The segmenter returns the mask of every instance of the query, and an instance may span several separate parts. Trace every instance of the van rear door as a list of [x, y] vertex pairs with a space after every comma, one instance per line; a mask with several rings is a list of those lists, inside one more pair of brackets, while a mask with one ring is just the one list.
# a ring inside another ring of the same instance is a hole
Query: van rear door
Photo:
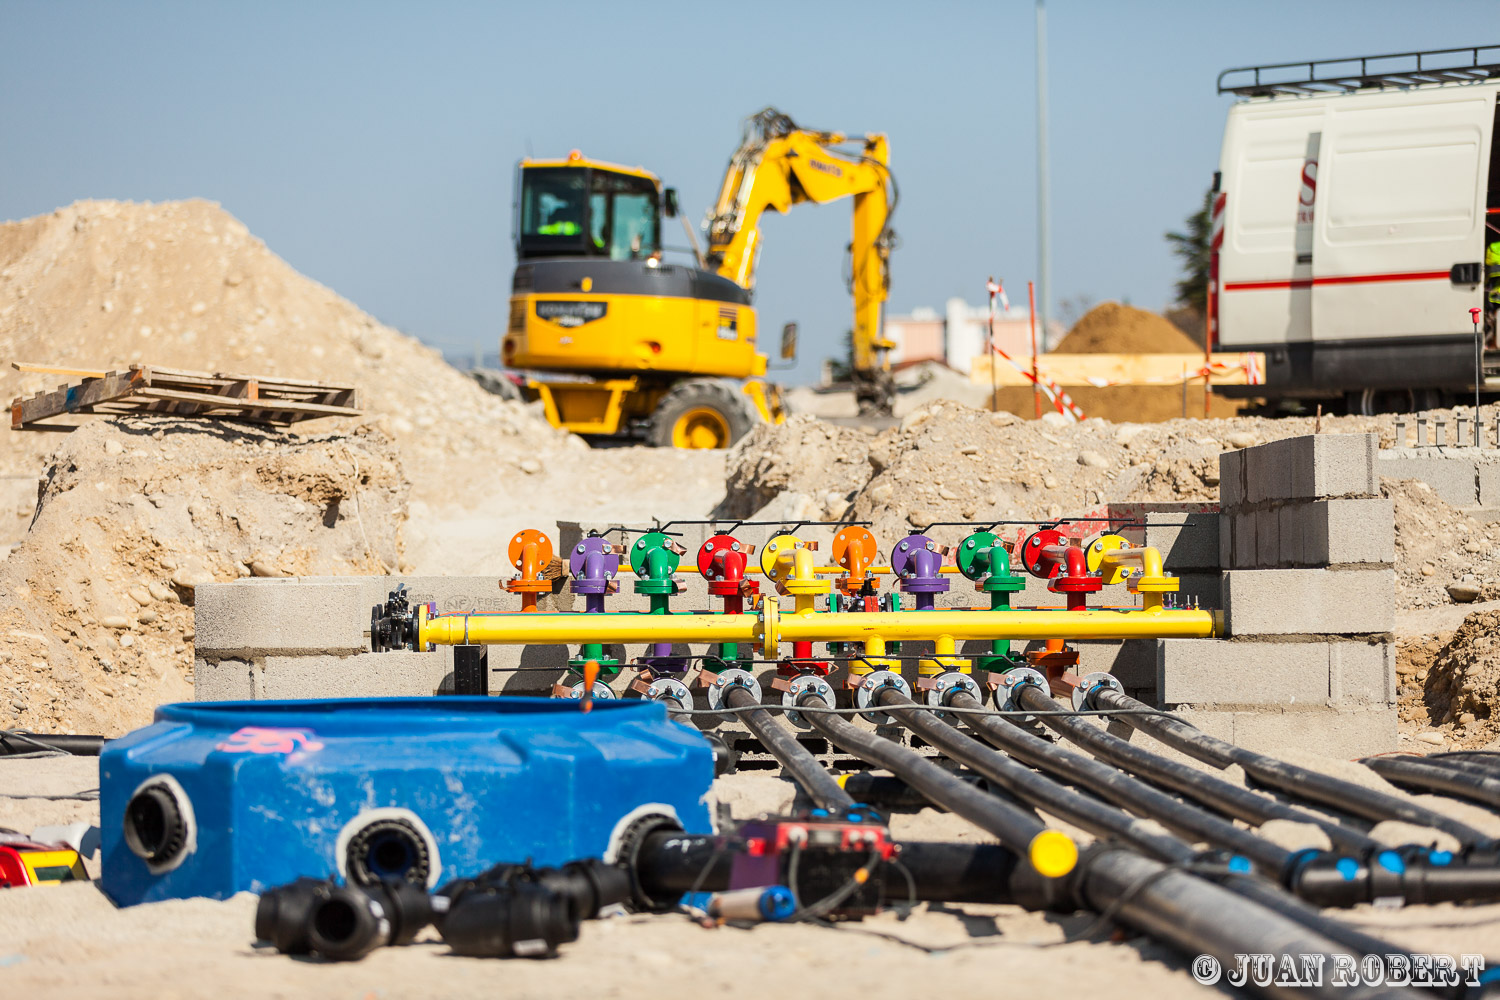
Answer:
[[1299, 243], [1309, 242], [1305, 230], [1298, 222], [1303, 200], [1316, 190], [1303, 183], [1311, 145], [1315, 146], [1324, 121], [1325, 101], [1317, 100], [1246, 103], [1231, 109], [1221, 164], [1225, 197], [1225, 234], [1219, 257], [1218, 342], [1229, 350], [1311, 341], [1311, 257]]
[[1318, 199], [1313, 251], [1313, 339], [1320, 343], [1362, 339], [1471, 334], [1468, 308], [1480, 304], [1481, 285], [1450, 282], [1451, 267], [1483, 260], [1485, 193], [1497, 91], [1489, 85], [1390, 92], [1346, 101], [1329, 101], [1318, 170]]

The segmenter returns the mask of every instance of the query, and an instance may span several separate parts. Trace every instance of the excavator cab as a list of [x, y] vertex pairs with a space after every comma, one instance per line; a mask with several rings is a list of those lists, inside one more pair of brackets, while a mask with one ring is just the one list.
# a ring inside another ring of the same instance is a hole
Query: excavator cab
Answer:
[[766, 372], [767, 358], [756, 350], [756, 321], [748, 290], [713, 272], [662, 261], [661, 222], [664, 208], [675, 212], [675, 195], [647, 171], [588, 159], [576, 150], [563, 160], [522, 160], [518, 174], [514, 236], [517, 262], [501, 359], [506, 366], [549, 375], [526, 380], [526, 395], [542, 400], [549, 422], [581, 434], [642, 436], [653, 444], [692, 448], [728, 448], [759, 419], [777, 422], [781, 411], [776, 393], [757, 378]]

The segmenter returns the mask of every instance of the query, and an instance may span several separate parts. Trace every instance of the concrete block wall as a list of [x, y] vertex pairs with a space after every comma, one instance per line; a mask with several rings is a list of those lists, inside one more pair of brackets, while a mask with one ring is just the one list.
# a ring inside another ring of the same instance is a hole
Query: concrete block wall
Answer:
[[1304, 746], [1341, 757], [1396, 749], [1394, 653], [1394, 517], [1391, 502], [1379, 497], [1379, 450], [1376, 436], [1322, 434], [1283, 440], [1222, 455], [1219, 548], [1224, 619], [1229, 640], [1161, 640], [1156, 643], [1156, 687], [1160, 704], [1225, 738], [1269, 753], [1284, 745]]

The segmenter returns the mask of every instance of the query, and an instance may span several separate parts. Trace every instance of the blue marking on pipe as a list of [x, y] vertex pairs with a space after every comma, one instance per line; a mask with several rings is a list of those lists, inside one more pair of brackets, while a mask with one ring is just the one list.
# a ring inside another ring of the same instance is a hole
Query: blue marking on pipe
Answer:
[[1428, 854], [1428, 859], [1431, 864], [1439, 866], [1445, 866], [1451, 863], [1454, 856], [1452, 852], [1445, 850], [1433, 850]]
[[1239, 855], [1235, 855], [1228, 860], [1227, 867], [1230, 872], [1241, 874], [1250, 873], [1252, 870], [1252, 865], [1249, 859]]
[[1376, 860], [1383, 869], [1398, 875], [1403, 874], [1405, 870], [1405, 862], [1395, 851], [1387, 850], [1379, 853]]
[[1357, 877], [1360, 867], [1358, 862], [1352, 858], [1345, 857], [1338, 860], [1335, 865], [1336, 869], [1346, 881], [1352, 881]]

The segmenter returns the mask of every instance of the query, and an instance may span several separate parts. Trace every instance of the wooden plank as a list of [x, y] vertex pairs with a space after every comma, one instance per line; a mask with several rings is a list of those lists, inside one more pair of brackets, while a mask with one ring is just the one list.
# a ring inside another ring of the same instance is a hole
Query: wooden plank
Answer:
[[12, 362], [11, 367], [15, 370], [20, 372], [50, 374], [57, 374], [75, 377], [92, 378], [100, 378], [110, 373], [106, 370], [86, 369], [79, 369], [40, 365], [22, 362]]
[[361, 412], [354, 408], [302, 402], [260, 399], [251, 400], [201, 393], [160, 388], [153, 386], [139, 389], [133, 396], [173, 402], [198, 404], [204, 410], [226, 409], [238, 411], [259, 411], [271, 413], [294, 413], [323, 416], [357, 416]]
[[[1193, 383], [1202, 384], [1196, 373], [1203, 368], [1204, 358], [1201, 353], [1188, 354], [1148, 354], [1126, 355], [1094, 354], [1045, 354], [1038, 357], [1038, 366], [1041, 376], [1061, 386], [1092, 386], [1091, 378], [1122, 385], [1179, 385], [1185, 370]], [[1210, 356], [1213, 363], [1232, 369], [1212, 373], [1210, 383], [1216, 385], [1248, 385], [1247, 373], [1243, 369], [1252, 355], [1240, 353], [1216, 353]], [[1003, 359], [997, 359], [995, 381], [1000, 387], [1029, 386], [1029, 380]], [[982, 385], [991, 384], [990, 357], [981, 356], [974, 359], [970, 375], [971, 382]], [[1016, 358], [1017, 364], [1029, 369], [1029, 359]], [[1264, 355], [1257, 355], [1260, 370], [1264, 372]]]
[[140, 383], [141, 377], [137, 371], [123, 372], [110, 372], [101, 377], [87, 379], [79, 385], [64, 386], [50, 392], [39, 393], [24, 400], [18, 399], [12, 406], [12, 429], [19, 429], [25, 424], [67, 412], [78, 412], [81, 408], [129, 396]]

